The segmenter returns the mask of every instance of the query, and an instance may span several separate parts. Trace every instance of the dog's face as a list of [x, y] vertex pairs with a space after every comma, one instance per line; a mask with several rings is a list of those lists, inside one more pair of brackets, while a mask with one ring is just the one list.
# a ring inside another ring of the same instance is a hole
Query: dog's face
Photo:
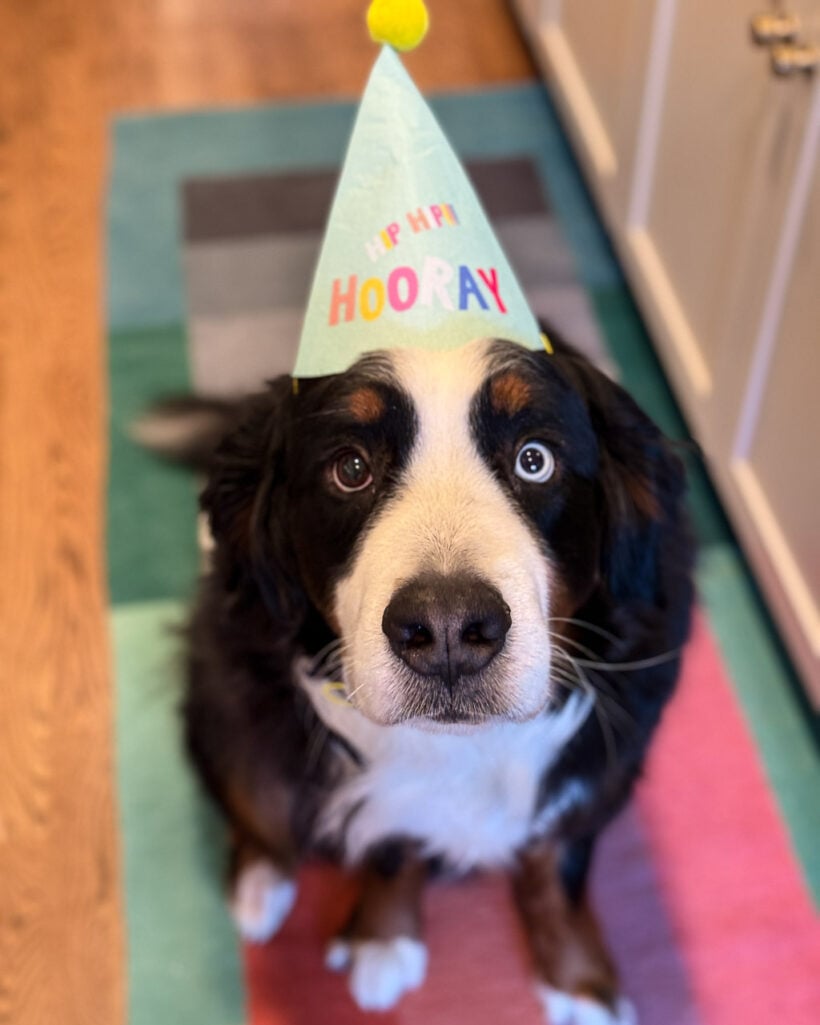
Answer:
[[[321, 587], [328, 565], [334, 566], [329, 592], [319, 597], [344, 641], [344, 677], [353, 701], [367, 715], [383, 724], [422, 717], [444, 723], [477, 722], [494, 715], [523, 720], [542, 710], [550, 694], [549, 616], [561, 603], [560, 555], [551, 541], [568, 514], [586, 543], [573, 559], [573, 574], [586, 587], [597, 563], [598, 542], [591, 481], [597, 464], [597, 445], [579, 396], [561, 385], [545, 364], [518, 347], [477, 342], [464, 349], [437, 354], [406, 350], [363, 362], [321, 397], [315, 431], [322, 437], [319, 479], [305, 484], [294, 529], [304, 519], [315, 542], [298, 544], [304, 577]], [[297, 445], [303, 462], [309, 465], [317, 436], [312, 425]]]
[[[618, 558], [612, 551], [614, 517], [650, 523], [657, 514], [645, 442], [636, 440], [649, 423], [619, 389], [577, 357], [533, 353], [511, 343], [479, 340], [461, 349], [439, 354], [403, 350], [364, 357], [347, 374], [301, 383], [298, 394], [285, 396], [273, 416], [263, 467], [241, 529], [275, 606], [301, 590], [339, 635], [348, 696], [363, 713], [381, 724], [420, 720], [449, 727], [500, 718], [520, 720], [535, 716], [553, 697], [551, 635], [590, 596], [604, 573], [616, 573]], [[219, 516], [222, 490], [214, 483], [206, 494], [216, 534], [237, 536], [235, 520]], [[635, 434], [616, 443], [635, 455], [634, 466], [620, 466], [604, 434], [620, 427]], [[619, 408], [621, 417], [605, 417], [603, 407]]]

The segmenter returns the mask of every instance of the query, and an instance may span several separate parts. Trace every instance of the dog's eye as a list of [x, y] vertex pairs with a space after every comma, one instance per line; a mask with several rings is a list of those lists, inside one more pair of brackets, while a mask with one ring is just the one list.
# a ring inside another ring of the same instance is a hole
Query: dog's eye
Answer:
[[355, 449], [348, 449], [341, 453], [336, 459], [332, 467], [332, 479], [335, 486], [343, 492], [354, 492], [362, 490], [371, 484], [373, 480], [372, 472], [364, 456]]
[[525, 482], [538, 484], [543, 483], [551, 477], [555, 468], [555, 459], [549, 448], [539, 441], [527, 441], [519, 448], [515, 463], [515, 474]]

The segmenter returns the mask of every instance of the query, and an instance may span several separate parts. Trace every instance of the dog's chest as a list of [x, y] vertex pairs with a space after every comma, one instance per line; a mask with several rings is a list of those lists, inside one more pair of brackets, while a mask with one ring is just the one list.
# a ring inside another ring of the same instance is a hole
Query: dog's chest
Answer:
[[349, 761], [342, 781], [331, 793], [318, 816], [317, 837], [341, 841], [347, 860], [357, 863], [371, 846], [391, 837], [407, 837], [421, 842], [428, 853], [443, 856], [457, 869], [504, 864], [531, 834], [539, 784], [545, 772], [589, 712], [587, 700], [577, 695], [557, 714], [546, 714], [525, 723], [498, 723], [461, 733], [432, 732], [405, 725], [385, 727], [372, 723], [320, 681], [303, 675], [302, 684], [324, 724], [360, 754], [362, 765]]

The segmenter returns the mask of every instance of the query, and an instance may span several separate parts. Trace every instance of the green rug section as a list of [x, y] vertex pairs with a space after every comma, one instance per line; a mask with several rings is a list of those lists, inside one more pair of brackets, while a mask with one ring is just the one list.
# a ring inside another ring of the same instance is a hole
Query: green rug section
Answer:
[[190, 473], [162, 463], [135, 444], [129, 435], [130, 425], [160, 396], [189, 391], [185, 337], [182, 328], [158, 328], [115, 332], [109, 336], [110, 398], [110, 461], [108, 515], [108, 561], [111, 604], [183, 597], [191, 594], [197, 563], [195, 524], [197, 505], [197, 484]]
[[130, 604], [114, 610], [111, 617], [117, 684], [117, 767], [124, 850], [129, 960], [129, 1025], [239, 1025], [246, 1020], [237, 941], [225, 908], [221, 888], [223, 832], [203, 800], [184, 760], [179, 737], [178, 706], [180, 675], [178, 664], [179, 641], [171, 629], [183, 621], [185, 606], [169, 601]]

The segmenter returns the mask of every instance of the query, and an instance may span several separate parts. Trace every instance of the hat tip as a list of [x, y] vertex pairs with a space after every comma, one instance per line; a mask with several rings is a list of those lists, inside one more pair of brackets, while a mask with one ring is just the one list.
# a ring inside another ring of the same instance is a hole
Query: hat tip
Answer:
[[407, 52], [417, 47], [423, 40], [429, 28], [429, 15], [423, 0], [372, 0], [367, 13], [367, 25], [372, 39], [378, 43], [386, 44], [401, 52]]

